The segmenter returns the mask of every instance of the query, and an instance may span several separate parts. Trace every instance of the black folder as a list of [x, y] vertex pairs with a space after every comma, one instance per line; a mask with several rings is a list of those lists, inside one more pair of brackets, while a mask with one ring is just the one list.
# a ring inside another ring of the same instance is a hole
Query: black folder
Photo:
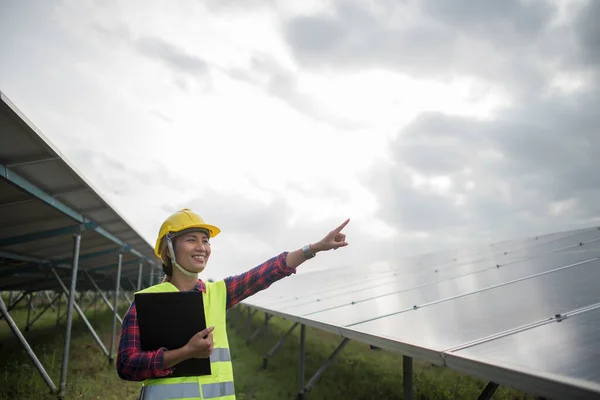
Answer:
[[[197, 333], [207, 328], [203, 304], [202, 292], [195, 291], [177, 292], [143, 293], [135, 294], [135, 300], [140, 336], [141, 347], [143, 351], [150, 351], [165, 347], [169, 350], [181, 348]], [[170, 377], [211, 375], [210, 359], [191, 358], [176, 364], [173, 373]]]

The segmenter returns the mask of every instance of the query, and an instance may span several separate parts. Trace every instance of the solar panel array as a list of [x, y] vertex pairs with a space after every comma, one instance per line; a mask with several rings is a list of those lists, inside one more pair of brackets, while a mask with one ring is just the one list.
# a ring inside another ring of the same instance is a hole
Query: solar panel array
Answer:
[[288, 319], [392, 350], [414, 357], [527, 391], [554, 398], [600, 395], [600, 251], [600, 228], [582, 229], [455, 251], [430, 254], [404, 260], [391, 267], [355, 267], [303, 273], [300, 269], [311, 270], [309, 265], [300, 267], [298, 274], [275, 283], [269, 289], [246, 300], [245, 305]]
[[33, 291], [61, 289], [49, 267], [54, 267], [58, 274], [69, 280], [74, 246], [73, 233], [84, 227], [79, 254], [79, 269], [87, 272], [78, 274], [77, 290], [96, 290], [87, 275], [93, 276], [97, 285], [104, 290], [114, 290], [119, 251], [123, 251], [122, 262], [122, 284], [128, 290], [136, 289], [140, 263], [144, 266], [142, 273], [143, 286], [150, 284], [150, 268], [156, 265], [156, 258], [150, 244], [139, 235], [131, 226], [64, 157], [1, 91], [0, 94], [0, 291], [21, 290]]

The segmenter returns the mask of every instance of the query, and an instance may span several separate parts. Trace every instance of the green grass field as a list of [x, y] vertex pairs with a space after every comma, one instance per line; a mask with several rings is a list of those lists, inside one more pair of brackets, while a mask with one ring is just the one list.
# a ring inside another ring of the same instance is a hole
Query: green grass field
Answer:
[[[371, 350], [368, 345], [351, 341], [316, 383], [307, 399], [402, 399], [402, 356], [381, 350]], [[236, 318], [230, 318], [229, 335], [234, 367], [237, 396], [239, 400], [271, 400], [294, 399], [297, 393], [300, 332], [299, 326], [270, 360], [267, 370], [261, 368], [267, 343], [262, 335], [247, 344], [247, 328], [236, 330]], [[68, 372], [66, 399], [137, 399], [140, 383], [120, 381], [113, 366], [108, 361], [79, 317], [74, 313], [71, 353]], [[24, 350], [4, 321], [0, 321], [0, 399], [39, 400], [54, 399]], [[416, 399], [476, 399], [487, 383], [446, 369], [415, 361], [413, 384]], [[23, 332], [28, 311], [22, 306], [11, 314], [56, 385], [59, 386], [65, 319], [56, 327], [56, 313], [50, 310], [36, 322], [29, 332]], [[339, 344], [341, 337], [307, 327], [306, 342], [305, 383], [311, 377]], [[92, 309], [85, 313], [108, 349], [113, 315], [103, 306], [96, 311]], [[268, 348], [273, 346], [291, 326], [292, 322], [277, 318], [270, 318]], [[499, 388], [493, 399], [534, 399], [520, 392], [506, 388]], [[265, 314], [257, 314], [254, 319], [254, 328], [262, 326]], [[125, 305], [120, 311], [122, 316], [126, 309]]]

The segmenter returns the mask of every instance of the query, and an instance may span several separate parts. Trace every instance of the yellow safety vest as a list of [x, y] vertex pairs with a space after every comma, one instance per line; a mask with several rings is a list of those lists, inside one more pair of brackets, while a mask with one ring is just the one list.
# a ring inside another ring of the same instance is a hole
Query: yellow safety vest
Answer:
[[[202, 293], [207, 326], [214, 326], [213, 336], [214, 348], [210, 358], [211, 364], [211, 375], [199, 376], [154, 378], [143, 381], [140, 400], [204, 399], [235, 400], [235, 391], [233, 379], [233, 371], [226, 329], [226, 301], [227, 295], [225, 282], [221, 280], [213, 283], [206, 282], [206, 293]], [[140, 291], [136, 293], [163, 292], [175, 292], [180, 290], [169, 282], [163, 282]]]

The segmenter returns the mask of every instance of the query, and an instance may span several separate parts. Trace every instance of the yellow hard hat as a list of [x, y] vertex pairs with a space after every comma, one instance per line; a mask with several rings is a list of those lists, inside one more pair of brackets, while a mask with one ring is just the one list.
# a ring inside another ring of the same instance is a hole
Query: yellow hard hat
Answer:
[[160, 258], [160, 248], [162, 240], [167, 234], [176, 233], [193, 228], [200, 228], [208, 230], [210, 239], [214, 237], [221, 232], [218, 227], [206, 223], [203, 218], [189, 209], [185, 208], [171, 215], [165, 220], [161, 226], [155, 246], [154, 251], [156, 255]]

